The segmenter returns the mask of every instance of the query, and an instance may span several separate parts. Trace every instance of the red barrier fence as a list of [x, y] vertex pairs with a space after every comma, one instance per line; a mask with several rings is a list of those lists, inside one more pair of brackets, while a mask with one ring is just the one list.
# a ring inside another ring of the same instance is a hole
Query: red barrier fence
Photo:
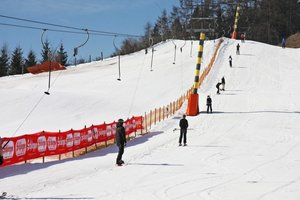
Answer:
[[[3, 150], [4, 164], [1, 166], [5, 166], [38, 158], [48, 156], [59, 155], [71, 152], [91, 146], [102, 142], [106, 142], [115, 138], [116, 127], [117, 121], [109, 124], [93, 125], [87, 128], [87, 127], [80, 130], [73, 130], [73, 129], [63, 132], [48, 132], [44, 131], [34, 134], [29, 134], [16, 137], [8, 138], [3, 138], [2, 145], [6, 144], [8, 142], [7, 146]], [[142, 128], [143, 116], [129, 118], [124, 122], [124, 126], [126, 131], [126, 136]]]

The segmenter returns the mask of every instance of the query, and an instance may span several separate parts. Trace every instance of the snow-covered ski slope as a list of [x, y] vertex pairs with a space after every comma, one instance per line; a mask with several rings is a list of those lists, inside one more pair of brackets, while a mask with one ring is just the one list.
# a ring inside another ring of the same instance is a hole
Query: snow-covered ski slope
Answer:
[[[153, 58], [152, 72], [151, 70], [151, 51], [146, 55], [144, 50], [139, 52], [121, 57], [121, 81], [117, 80], [119, 76], [118, 65], [118, 58], [116, 57], [97, 62], [70, 67], [66, 70], [53, 72], [51, 74], [51, 79], [50, 96], [44, 94], [48, 87], [48, 73], [44, 73], [36, 75], [27, 74], [0, 78], [0, 92], [1, 96], [0, 101], [0, 116], [1, 126], [0, 133], [2, 136], [19, 135], [34, 133], [44, 130], [57, 132], [58, 130], [81, 129], [86, 125], [109, 123], [120, 118], [125, 118], [144, 114], [152, 109], [167, 105], [172, 101], [174, 101], [187, 91], [193, 84], [196, 61], [198, 42], [194, 40], [191, 54], [191, 42], [177, 41], [176, 63], [173, 65], [174, 55], [174, 44], [170, 41], [156, 46]], [[208, 41], [205, 56], [209, 62], [209, 57], [212, 53], [216, 44], [212, 41]], [[184, 45], [182, 53], [178, 49]], [[203, 64], [207, 63], [205, 58]], [[17, 128], [22, 124], [21, 128]]]
[[[235, 55], [235, 47], [238, 41], [226, 40], [222, 46], [212, 70], [200, 90], [200, 115], [189, 118], [188, 147], [178, 147], [178, 131], [173, 132], [178, 123], [184, 108], [175, 116], [153, 127], [151, 133], [128, 142], [123, 159], [128, 165], [119, 168], [114, 165], [117, 150], [115, 146], [72, 159], [67, 160], [5, 167], [0, 169], [0, 189], [21, 199], [143, 199], [156, 200], [167, 199], [239, 200], [300, 200], [300, 95], [298, 91], [300, 70], [300, 49], [285, 49], [251, 41], [241, 44], [241, 55]], [[100, 121], [138, 112], [167, 103], [175, 98], [192, 85], [198, 44], [195, 45], [193, 57], [190, 59], [188, 43], [182, 54], [177, 54], [178, 61], [173, 65], [173, 45], [170, 41], [157, 47], [154, 71], [150, 73], [149, 63], [150, 55], [145, 55], [141, 52], [124, 57], [124, 64], [129, 70], [122, 75], [122, 82], [117, 81], [117, 65], [108, 66], [116, 59], [107, 60], [106, 64], [96, 63], [76, 67], [62, 73], [51, 89], [51, 95], [45, 97], [30, 119], [35, 120], [45, 117], [52, 123], [47, 128], [64, 126], [62, 122], [53, 121], [57, 118], [56, 111], [65, 117], [63, 122], [72, 127], [84, 123], [92, 123], [100, 117]], [[1, 127], [3, 120], [12, 126], [3, 125], [10, 132], [18, 123], [11, 122], [13, 118], [31, 109], [21, 106], [20, 99], [29, 107], [38, 99], [46, 85], [47, 74], [45, 75], [1, 78], [1, 100], [8, 108], [1, 107]], [[204, 48], [204, 67], [208, 63], [215, 43], [207, 41]], [[214, 114], [205, 114], [205, 99], [208, 94], [212, 96]], [[226, 80], [226, 90], [217, 96], [215, 86], [223, 75]], [[110, 112], [105, 119], [98, 113], [103, 102]], [[25, 122], [23, 129], [30, 130], [43, 127]], [[228, 61], [229, 54], [233, 56], [233, 68], [229, 68]], [[126, 91], [128, 95], [120, 102], [121, 95]], [[122, 85], [131, 82], [133, 89]], [[2, 93], [6, 93], [6, 102], [2, 98]], [[109, 85], [107, 78], [109, 76], [113, 86]], [[2, 115], [3, 108], [6, 112], [6, 118]], [[100, 93], [105, 99], [101, 102]], [[97, 113], [92, 118], [90, 113]], [[157, 97], [151, 99], [152, 94]], [[73, 117], [70, 113], [77, 113]]]

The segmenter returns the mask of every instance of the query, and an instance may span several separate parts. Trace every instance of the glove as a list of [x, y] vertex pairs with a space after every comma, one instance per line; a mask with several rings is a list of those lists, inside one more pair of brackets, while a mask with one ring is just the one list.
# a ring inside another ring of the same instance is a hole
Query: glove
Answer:
[[124, 146], [128, 145], [126, 144], [128, 143], [124, 143]]

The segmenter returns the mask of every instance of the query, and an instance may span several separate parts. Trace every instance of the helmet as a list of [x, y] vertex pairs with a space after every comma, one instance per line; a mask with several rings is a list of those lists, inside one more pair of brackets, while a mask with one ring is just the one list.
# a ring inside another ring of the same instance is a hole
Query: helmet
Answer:
[[124, 123], [124, 120], [122, 119], [118, 119], [118, 123]]

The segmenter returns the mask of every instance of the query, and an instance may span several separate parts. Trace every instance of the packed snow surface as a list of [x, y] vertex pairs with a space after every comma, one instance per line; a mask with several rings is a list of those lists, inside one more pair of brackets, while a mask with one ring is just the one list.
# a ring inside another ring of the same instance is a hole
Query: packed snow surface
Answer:
[[[125, 199], [173, 200], [177, 199], [192, 200], [198, 199], [213, 200], [300, 200], [300, 95], [299, 91], [300, 79], [300, 49], [285, 49], [252, 41], [241, 42], [226, 38], [219, 51], [214, 66], [199, 91], [200, 115], [187, 118], [189, 122], [188, 137], [188, 147], [178, 147], [179, 131], [173, 129], [178, 127], [179, 120], [186, 109], [187, 102], [175, 116], [153, 126], [148, 134], [128, 142], [123, 158], [126, 163], [123, 167], [115, 166], [117, 148], [113, 146], [71, 159], [41, 163], [30, 163], [0, 168], [0, 192], [5, 191], [13, 198], [20, 199], [99, 199], [104, 200]], [[191, 41], [187, 41], [182, 52], [176, 51], [176, 63], [174, 64], [174, 44], [170, 41], [155, 46], [153, 68], [150, 72], [151, 52], [147, 54], [143, 51], [121, 57], [121, 81], [117, 81], [118, 75], [118, 67], [117, 58], [71, 67], [66, 70], [52, 73], [52, 82], [49, 95], [43, 95], [47, 88], [48, 74], [13, 76], [0, 78], [0, 114], [1, 128], [0, 133], [2, 137], [38, 132], [42, 130], [53, 131], [73, 129], [80, 129], [85, 125], [98, 124], [145, 113], [154, 108], [166, 105], [177, 98], [193, 85], [198, 43], [194, 41], [191, 49]], [[205, 41], [202, 71], [208, 64], [217, 42]], [[226, 82], [226, 90], [217, 95], [215, 85], [224, 75]], [[206, 114], [206, 95], [211, 95], [213, 102], [213, 114]], [[233, 67], [229, 68], [228, 59], [230, 54], [233, 58]], [[235, 52], [237, 43], [241, 45], [239, 56]], [[177, 47], [183, 46], [184, 41], [176, 41]]]

